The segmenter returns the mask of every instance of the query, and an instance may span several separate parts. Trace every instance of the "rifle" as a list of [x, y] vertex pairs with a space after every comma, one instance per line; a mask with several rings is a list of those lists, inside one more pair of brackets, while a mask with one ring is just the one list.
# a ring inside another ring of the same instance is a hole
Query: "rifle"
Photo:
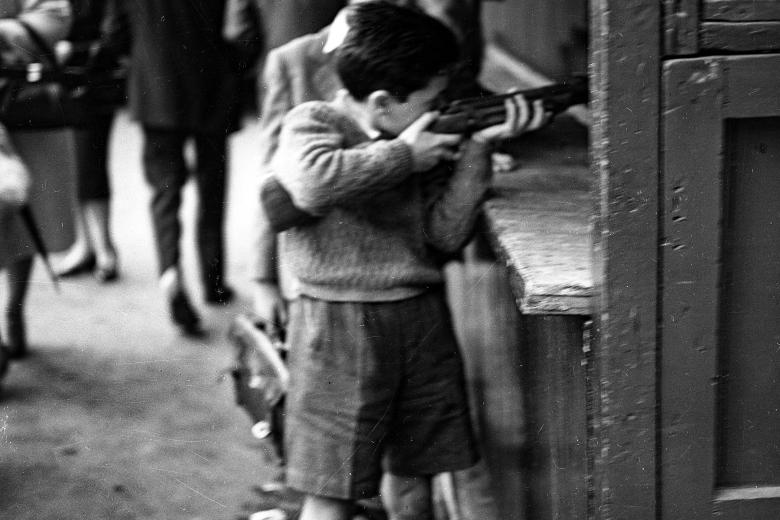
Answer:
[[[429, 132], [449, 134], [469, 134], [501, 123], [506, 120], [506, 100], [521, 93], [530, 102], [542, 98], [545, 111], [555, 115], [574, 105], [587, 103], [589, 95], [587, 78], [583, 76], [573, 76], [560, 83], [532, 89], [504, 94], [470, 98], [452, 101], [440, 111], [440, 117], [429, 127]], [[273, 231], [278, 233], [294, 227], [312, 223], [319, 218], [304, 211], [295, 206], [289, 194], [272, 174], [264, 180], [260, 191], [261, 203]]]

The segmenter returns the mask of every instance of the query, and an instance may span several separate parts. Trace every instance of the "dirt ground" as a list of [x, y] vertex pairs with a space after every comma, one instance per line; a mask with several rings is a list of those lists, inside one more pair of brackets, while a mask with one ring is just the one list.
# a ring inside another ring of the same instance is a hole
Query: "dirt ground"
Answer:
[[[104, 287], [88, 276], [62, 282], [61, 294], [56, 294], [38, 264], [27, 310], [31, 357], [12, 365], [0, 396], [0, 519], [240, 519], [269, 503], [256, 489], [275, 474], [258, 441], [250, 437], [248, 417], [233, 404], [232, 383], [224, 371], [231, 359], [226, 330], [233, 316], [248, 309], [248, 270], [256, 158], [253, 143], [257, 136], [253, 128], [234, 135], [228, 213], [230, 280], [240, 294], [239, 301], [227, 307], [205, 308], [195, 282], [192, 226], [185, 227], [184, 263], [209, 335], [203, 340], [184, 339], [169, 323], [166, 307], [155, 284], [156, 270], [147, 206], [148, 196], [140, 166], [140, 137], [137, 127], [123, 115], [117, 121], [112, 143], [113, 227], [121, 262], [121, 280]], [[184, 214], [192, 214], [194, 194], [190, 185], [186, 193]]]

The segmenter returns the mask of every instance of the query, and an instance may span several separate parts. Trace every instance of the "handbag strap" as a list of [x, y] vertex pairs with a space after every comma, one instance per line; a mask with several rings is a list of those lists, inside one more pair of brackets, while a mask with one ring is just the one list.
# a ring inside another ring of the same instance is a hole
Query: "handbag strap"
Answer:
[[41, 54], [45, 57], [48, 62], [47, 65], [56, 72], [59, 72], [61, 69], [60, 65], [52, 48], [48, 43], [29, 23], [24, 20], [18, 18], [16, 20], [27, 33], [30, 38], [37, 47]]

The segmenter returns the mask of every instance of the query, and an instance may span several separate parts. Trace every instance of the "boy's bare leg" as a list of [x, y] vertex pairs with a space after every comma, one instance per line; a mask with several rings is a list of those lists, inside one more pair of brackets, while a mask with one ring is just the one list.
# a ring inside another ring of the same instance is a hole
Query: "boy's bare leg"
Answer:
[[348, 500], [344, 500], [314, 495], [307, 495], [305, 496], [299, 520], [350, 520], [353, 507], [353, 502]]
[[382, 483], [382, 500], [390, 520], [429, 520], [433, 518], [432, 507], [432, 495], [431, 490], [432, 480], [431, 476], [403, 477], [385, 473]]

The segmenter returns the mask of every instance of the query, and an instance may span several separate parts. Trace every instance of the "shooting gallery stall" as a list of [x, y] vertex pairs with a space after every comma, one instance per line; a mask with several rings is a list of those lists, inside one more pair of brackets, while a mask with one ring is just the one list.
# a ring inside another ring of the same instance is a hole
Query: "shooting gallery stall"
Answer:
[[[503, 81], [538, 80], [537, 70], [553, 78], [580, 71], [576, 43], [584, 24], [591, 97], [588, 117], [567, 114], [539, 133], [515, 144], [519, 163], [511, 172], [496, 175], [495, 195], [487, 205], [477, 243], [463, 263], [450, 268], [452, 302], [464, 348], [478, 431], [502, 519], [748, 520], [780, 518], [780, 276], [780, 46], [780, 3], [773, 0], [606, 0], [545, 2], [511, 0], [483, 5], [489, 47], [486, 77]], [[529, 37], [512, 33], [512, 19], [537, 19]], [[541, 62], [530, 63], [545, 30], [550, 49]]]

